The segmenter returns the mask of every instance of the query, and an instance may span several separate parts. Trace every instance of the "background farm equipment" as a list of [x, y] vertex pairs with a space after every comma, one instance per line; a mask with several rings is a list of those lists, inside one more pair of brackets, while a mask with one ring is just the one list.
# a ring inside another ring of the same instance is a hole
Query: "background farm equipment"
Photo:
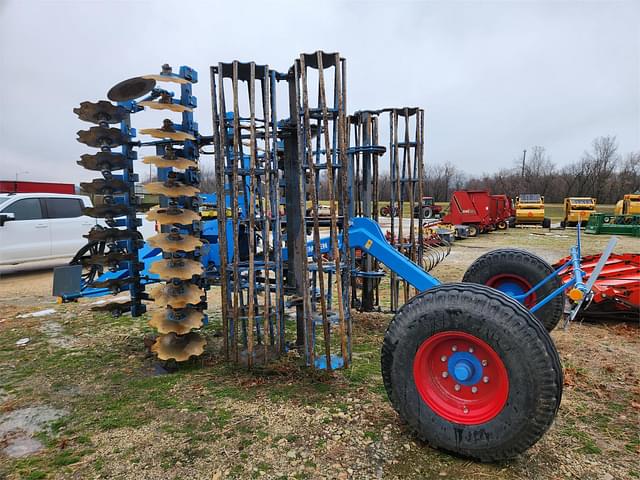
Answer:
[[468, 237], [474, 237], [479, 233], [485, 232], [495, 228], [490, 211], [491, 197], [488, 191], [455, 191], [452, 195], [449, 207], [449, 211], [442, 219], [443, 223], [447, 223], [455, 225], [466, 225], [468, 228]]
[[560, 224], [561, 228], [570, 227], [574, 227], [579, 223], [586, 224], [592, 214], [595, 213], [596, 203], [595, 199], [588, 197], [570, 197], [564, 199], [564, 214], [563, 219]]
[[627, 235], [636, 237], [640, 237], [640, 214], [624, 215], [616, 215], [598, 213], [590, 215], [589, 220], [585, 228], [585, 233], [596, 234], [604, 234]]
[[550, 219], [545, 217], [544, 197], [538, 194], [521, 194], [515, 198], [515, 225], [540, 225], [544, 228], [549, 228], [551, 225]]
[[[128, 302], [107, 304], [101, 309], [140, 316], [151, 298], [149, 325], [159, 331], [151, 350], [162, 360], [181, 362], [202, 354], [206, 346], [205, 326], [215, 319], [225, 360], [252, 368], [295, 350], [306, 367], [330, 370], [348, 367], [352, 360], [352, 304], [368, 311], [375, 306], [381, 276], [390, 275], [390, 308], [396, 313], [385, 334], [381, 357], [384, 386], [394, 407], [420, 438], [435, 446], [480, 460], [498, 460], [515, 456], [536, 442], [551, 425], [560, 403], [563, 381], [558, 354], [548, 333], [560, 319], [565, 290], [556, 271], [539, 258], [524, 251], [507, 250], [489, 253], [472, 264], [463, 283], [443, 285], [427, 271], [445, 258], [450, 246], [438, 233], [424, 229], [423, 176], [424, 111], [411, 106], [346, 114], [346, 61], [338, 53], [301, 54], [285, 74], [263, 65], [235, 61], [210, 67], [213, 135], [200, 135], [193, 114], [197, 102], [191, 90], [198, 73], [185, 66], [176, 74], [165, 64], [160, 74], [137, 77], [120, 83], [108, 92], [111, 102], [84, 103], [76, 112], [82, 120], [97, 121], [98, 126], [79, 134], [81, 142], [100, 149], [102, 178], [91, 187], [108, 193], [109, 201], [91, 213], [106, 218], [109, 229], [89, 232], [88, 239], [105, 247], [87, 250], [75, 265], [55, 270], [54, 289], [64, 300], [130, 291]], [[160, 232], [144, 241], [137, 235], [134, 162], [138, 148], [153, 147], [154, 153], [142, 161], [158, 166], [158, 180], [145, 187], [160, 196], [160, 204], [146, 215], [160, 226]], [[457, 192], [451, 203], [479, 229], [492, 229], [488, 192]], [[391, 177], [390, 205], [398, 205], [398, 216], [391, 216], [388, 241], [378, 223], [378, 174], [381, 162], [387, 162]], [[160, 128], [139, 130], [154, 140], [137, 142], [130, 118], [147, 108], [181, 114], [181, 123], [166, 118]], [[216, 194], [199, 193], [199, 154], [204, 146], [213, 146]], [[571, 271], [570, 292], [587, 293], [575, 252], [563, 268]], [[289, 100], [289, 118], [278, 119], [275, 106], [282, 85]], [[220, 311], [209, 319], [208, 298], [213, 288], [220, 294]], [[388, 148], [378, 143], [378, 127], [385, 122], [390, 133]], [[180, 97], [156, 85], [157, 81], [180, 86]], [[320, 192], [327, 198], [328, 216], [321, 216]], [[97, 267], [91, 276], [81, 277], [83, 268]], [[403, 219], [404, 206], [418, 215]]]
[[640, 193], [633, 194], [625, 194], [622, 199], [617, 202], [614, 211], [614, 215], [640, 215]]
[[[625, 320], [637, 322], [640, 318], [640, 254], [611, 254], [604, 264], [593, 285], [591, 297], [586, 305], [577, 315], [577, 319], [602, 319]], [[601, 254], [581, 257], [581, 267], [584, 273], [584, 279], [588, 281], [591, 277], [598, 263], [601, 259]], [[561, 275], [561, 279], [565, 284], [571, 281], [571, 276], [568, 272]], [[569, 260], [569, 256], [558, 261], [553, 267], [557, 267]]]
[[513, 221], [515, 217], [515, 212], [512, 205], [511, 199], [506, 195], [502, 194], [491, 195], [490, 202], [490, 215], [492, 223], [497, 230], [506, 230]]
[[[433, 197], [429, 196], [424, 196], [426, 197], [422, 197], [420, 205], [414, 206], [413, 213], [414, 217], [430, 218], [439, 216], [442, 210], [442, 206], [435, 204]], [[422, 210], [422, 212], [419, 211]]]

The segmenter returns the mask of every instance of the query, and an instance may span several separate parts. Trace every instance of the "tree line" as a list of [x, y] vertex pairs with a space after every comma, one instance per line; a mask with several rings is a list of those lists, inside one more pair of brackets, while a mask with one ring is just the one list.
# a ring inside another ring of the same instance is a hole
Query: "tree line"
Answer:
[[[433, 196], [436, 201], [444, 202], [449, 201], [453, 192], [457, 190], [487, 190], [495, 194], [506, 194], [512, 198], [522, 193], [538, 193], [544, 196], [547, 203], [562, 203], [565, 197], [574, 196], [595, 197], [600, 204], [609, 204], [614, 203], [627, 193], [632, 193], [640, 190], [640, 151], [620, 155], [616, 136], [603, 136], [593, 140], [590, 150], [586, 151], [578, 161], [564, 166], [557, 166], [543, 146], [535, 146], [529, 151], [523, 166], [521, 159], [515, 160], [512, 168], [503, 168], [494, 173], [471, 175], [465, 173], [450, 162], [442, 164], [430, 164], [426, 160], [423, 189], [425, 195]], [[387, 173], [379, 178], [379, 199], [386, 200], [390, 198], [391, 180]]]
[[[522, 193], [537, 193], [544, 196], [547, 203], [562, 203], [565, 197], [574, 196], [595, 197], [600, 204], [613, 204], [625, 194], [640, 191], [640, 151], [632, 152], [623, 155], [619, 153], [619, 147], [615, 136], [605, 136], [594, 139], [589, 150], [585, 151], [579, 160], [564, 166], [555, 164], [544, 147], [536, 145], [528, 151], [524, 164], [521, 159], [514, 160], [512, 167], [499, 169], [497, 172], [478, 175], [467, 174], [450, 162], [435, 164], [425, 161], [423, 186], [424, 195], [433, 196], [436, 201], [448, 202], [455, 190], [487, 190], [495, 194], [505, 194], [512, 198]], [[389, 201], [391, 193], [391, 178], [389, 172], [380, 172], [378, 180], [378, 198], [382, 201]], [[202, 168], [200, 189], [204, 192], [215, 192], [215, 175], [212, 167], [208, 165]], [[322, 175], [319, 196], [321, 200], [327, 200], [326, 175]]]

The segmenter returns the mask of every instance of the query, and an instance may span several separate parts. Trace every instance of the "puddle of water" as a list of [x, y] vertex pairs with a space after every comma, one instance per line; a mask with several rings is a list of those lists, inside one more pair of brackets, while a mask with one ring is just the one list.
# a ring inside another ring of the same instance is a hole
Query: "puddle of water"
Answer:
[[45, 429], [47, 424], [62, 417], [66, 412], [63, 410], [42, 405], [42, 406], [29, 407], [8, 412], [4, 414], [0, 415], [0, 439], [12, 432], [16, 432], [21, 431], [27, 434], [32, 435]]
[[47, 321], [39, 326], [40, 331], [50, 337], [46, 340], [52, 345], [63, 348], [74, 348], [77, 344], [77, 340], [74, 338], [64, 334], [64, 326], [55, 321]]
[[44, 310], [43, 310], [26, 314], [18, 315], [17, 318], [38, 317], [40, 317], [56, 313], [56, 309], [46, 309]]
[[23, 435], [19, 435], [12, 438], [7, 441], [7, 446], [1, 452], [12, 458], [19, 458], [39, 452], [44, 447], [42, 443], [36, 439]]

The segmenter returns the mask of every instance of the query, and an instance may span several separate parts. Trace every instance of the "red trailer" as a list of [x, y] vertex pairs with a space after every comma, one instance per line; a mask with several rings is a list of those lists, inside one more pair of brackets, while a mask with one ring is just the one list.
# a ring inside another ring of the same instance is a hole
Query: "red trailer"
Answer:
[[490, 209], [491, 197], [488, 191], [480, 190], [471, 190], [469, 191], [455, 191], [452, 196], [449, 208], [449, 213], [441, 220], [445, 223], [449, 223], [455, 225], [466, 225], [469, 229], [469, 236], [473, 237], [482, 232], [488, 231], [495, 228], [491, 218]]
[[507, 195], [501, 194], [499, 195], [491, 195], [490, 206], [490, 215], [492, 223], [499, 230], [504, 230], [508, 228], [511, 218], [515, 217], [515, 212], [511, 200]]
[[75, 194], [75, 185], [66, 183], [38, 182], [6, 180], [0, 180], [0, 193], [50, 193], [71, 194]]

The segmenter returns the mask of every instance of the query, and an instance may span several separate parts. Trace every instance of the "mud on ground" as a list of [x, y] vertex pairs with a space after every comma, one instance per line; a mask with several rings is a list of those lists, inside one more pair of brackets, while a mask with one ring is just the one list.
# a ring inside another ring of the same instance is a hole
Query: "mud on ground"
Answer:
[[[514, 461], [497, 464], [479, 464], [438, 452], [414, 439], [387, 402], [380, 377], [379, 348], [390, 314], [355, 314], [354, 325], [354, 364], [347, 370], [328, 375], [299, 369], [295, 359], [284, 359], [272, 368], [251, 373], [224, 365], [220, 360], [215, 308], [211, 310], [212, 324], [205, 331], [210, 342], [202, 359], [184, 364], [170, 374], [148, 354], [143, 338], [152, 332], [144, 318], [114, 318], [89, 311], [91, 300], [57, 306], [50, 296], [51, 270], [31, 269], [25, 273], [16, 267], [0, 271], [0, 478], [68, 478], [197, 479], [248, 478], [414, 478], [587, 479], [602, 480], [640, 478], [640, 438], [640, 342], [638, 325], [621, 323], [575, 324], [567, 331], [552, 332], [566, 371], [564, 396], [556, 422], [538, 444]], [[458, 281], [472, 260], [492, 248], [511, 245], [530, 249], [552, 262], [565, 255], [572, 240], [570, 231], [555, 231], [546, 236], [542, 230], [519, 230], [495, 233], [456, 243], [449, 258], [433, 272], [444, 281]], [[594, 253], [605, 247], [608, 237], [586, 236], [584, 253]], [[637, 251], [637, 240], [624, 238], [616, 251]], [[31, 317], [27, 315], [53, 308], [54, 313]], [[29, 339], [22, 347], [15, 344], [22, 339]]]

